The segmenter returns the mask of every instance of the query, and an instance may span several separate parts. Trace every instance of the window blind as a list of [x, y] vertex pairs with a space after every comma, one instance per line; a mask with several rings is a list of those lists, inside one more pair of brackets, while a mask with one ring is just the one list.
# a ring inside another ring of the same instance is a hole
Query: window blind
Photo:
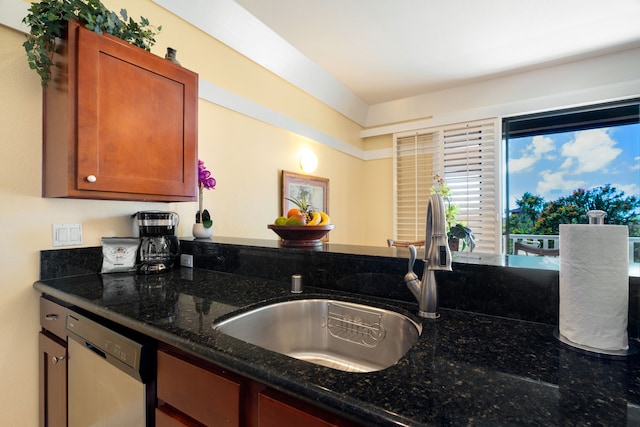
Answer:
[[411, 240], [424, 239], [426, 222], [426, 202], [434, 182], [433, 178], [435, 174], [444, 178], [452, 191], [451, 202], [460, 205], [460, 211], [457, 217], [457, 222], [464, 222], [474, 233], [478, 245], [473, 253], [500, 253], [501, 246], [499, 166], [498, 155], [499, 132], [497, 118], [481, 121], [451, 125], [421, 130], [410, 134], [399, 134], [394, 136], [394, 238], [400, 240]]

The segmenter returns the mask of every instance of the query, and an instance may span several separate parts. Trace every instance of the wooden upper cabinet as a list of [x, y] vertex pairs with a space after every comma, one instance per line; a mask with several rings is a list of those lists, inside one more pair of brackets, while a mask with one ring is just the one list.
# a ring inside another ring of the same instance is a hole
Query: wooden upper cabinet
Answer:
[[69, 23], [68, 38], [59, 42], [54, 61], [53, 80], [45, 90], [44, 101], [44, 152], [43, 195], [47, 197], [165, 201], [195, 201], [197, 194], [197, 126], [198, 76], [189, 70], [107, 34], [98, 35], [73, 21]]

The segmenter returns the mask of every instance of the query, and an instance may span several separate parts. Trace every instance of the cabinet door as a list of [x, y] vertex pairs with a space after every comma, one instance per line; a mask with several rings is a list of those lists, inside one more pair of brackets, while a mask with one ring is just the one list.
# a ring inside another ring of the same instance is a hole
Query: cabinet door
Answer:
[[173, 409], [207, 426], [240, 426], [240, 399], [241, 385], [237, 382], [158, 350], [157, 357], [157, 395], [160, 410], [166, 413]]
[[282, 427], [287, 426], [324, 427], [355, 426], [355, 425], [339, 417], [295, 399], [289, 397], [270, 389], [258, 393], [258, 409], [259, 427]]
[[[195, 176], [197, 167], [196, 149], [197, 115], [197, 75], [183, 68], [127, 43], [81, 28], [78, 33], [78, 168], [77, 189], [184, 196], [196, 196]], [[91, 175], [95, 177], [95, 183], [86, 178]]]
[[66, 347], [55, 339], [40, 331], [39, 338], [39, 350], [40, 406], [40, 427], [66, 427], [67, 423], [67, 358]]

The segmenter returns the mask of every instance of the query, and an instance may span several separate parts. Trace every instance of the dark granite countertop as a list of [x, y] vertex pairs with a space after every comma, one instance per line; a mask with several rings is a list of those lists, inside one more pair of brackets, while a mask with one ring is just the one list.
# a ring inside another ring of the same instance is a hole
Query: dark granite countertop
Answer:
[[[198, 269], [181, 269], [155, 276], [89, 274], [37, 281], [34, 288], [62, 301], [145, 334], [229, 369], [368, 425], [465, 425], [499, 426], [606, 425], [640, 425], [640, 365], [635, 356], [624, 360], [601, 359], [580, 354], [555, 341], [552, 325], [503, 318], [455, 310], [442, 309], [440, 319], [423, 321], [423, 333], [418, 343], [396, 365], [381, 371], [369, 373], [347, 373], [293, 359], [256, 347], [214, 331], [211, 325], [216, 319], [243, 308], [271, 301], [296, 298], [283, 282]], [[415, 312], [416, 304], [366, 297], [366, 301], [375, 304], [393, 304], [400, 311]], [[340, 296], [339, 292], [306, 286], [302, 298], [318, 294]], [[345, 299], [359, 301], [357, 294], [344, 294]]]

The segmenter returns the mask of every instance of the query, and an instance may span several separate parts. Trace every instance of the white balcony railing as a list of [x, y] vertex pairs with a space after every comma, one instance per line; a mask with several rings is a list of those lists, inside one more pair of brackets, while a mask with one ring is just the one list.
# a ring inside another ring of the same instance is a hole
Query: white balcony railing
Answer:
[[[546, 249], [559, 249], [559, 235], [546, 235], [524, 234], [512, 234], [504, 237], [508, 240], [505, 247], [508, 248], [508, 253], [513, 254], [513, 247], [515, 242], [519, 242], [537, 245], [541, 248]], [[640, 260], [634, 260], [634, 246], [640, 244], [640, 237], [629, 237], [629, 258], [630, 262], [639, 262]]]

